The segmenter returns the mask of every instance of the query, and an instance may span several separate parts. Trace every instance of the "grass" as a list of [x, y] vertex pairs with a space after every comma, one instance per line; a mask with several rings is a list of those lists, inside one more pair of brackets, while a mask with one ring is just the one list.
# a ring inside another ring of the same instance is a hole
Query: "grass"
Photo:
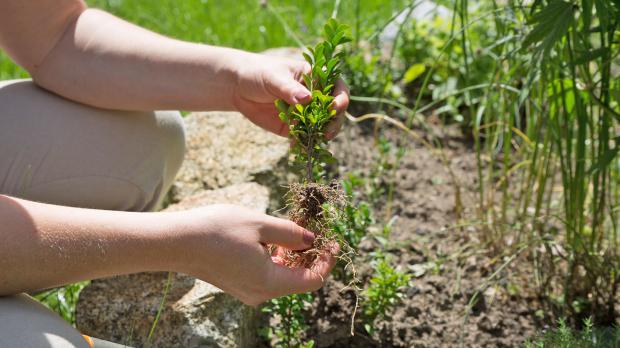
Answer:
[[578, 331], [570, 328], [564, 319], [560, 319], [558, 323], [558, 327], [545, 333], [534, 339], [525, 342], [525, 348], [616, 348], [620, 347], [620, 328], [616, 327], [598, 329], [594, 327], [590, 318], [586, 318], [583, 324], [583, 330]]
[[[593, 324], [606, 326], [615, 323], [618, 315], [614, 309], [619, 294], [620, 274], [619, 224], [620, 214], [620, 42], [620, 3], [612, 1], [536, 1], [482, 2], [472, 5], [466, 0], [456, 0], [452, 5], [450, 16], [429, 21], [413, 21], [404, 31], [389, 58], [377, 59], [379, 42], [369, 50], [374, 58], [362, 60], [351, 57], [349, 73], [354, 77], [352, 91], [361, 94], [352, 100], [372, 103], [366, 110], [391, 113], [407, 120], [407, 126], [429, 112], [446, 123], [458, 123], [473, 140], [478, 169], [476, 215], [464, 217], [478, 222], [482, 246], [493, 254], [518, 256], [530, 263], [537, 292], [546, 303], [549, 317], [566, 316], [570, 324], [579, 327], [584, 317], [592, 315]], [[433, 145], [441, 150], [442, 139], [433, 139]], [[408, 72], [417, 70], [423, 73], [410, 79]], [[456, 207], [460, 206], [457, 181]], [[424, 121], [416, 125], [425, 128]]]

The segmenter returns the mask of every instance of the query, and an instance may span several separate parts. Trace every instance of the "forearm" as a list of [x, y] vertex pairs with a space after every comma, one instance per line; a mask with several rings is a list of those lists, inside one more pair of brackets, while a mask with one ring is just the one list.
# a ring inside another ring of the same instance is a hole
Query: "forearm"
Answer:
[[176, 258], [177, 240], [169, 230], [171, 214], [151, 213], [134, 213], [74, 208], [31, 202], [0, 195], [0, 271], [0, 295], [37, 290], [94, 278], [145, 271], [167, 270], [173, 267]]
[[236, 69], [250, 53], [224, 48], [190, 43], [171, 39], [148, 31], [101, 11], [89, 9], [82, 12], [68, 27], [58, 42], [39, 65], [30, 70], [36, 83], [45, 88], [68, 98], [97, 107], [136, 110], [171, 109], [196, 110], [233, 110], [232, 96], [236, 80]]

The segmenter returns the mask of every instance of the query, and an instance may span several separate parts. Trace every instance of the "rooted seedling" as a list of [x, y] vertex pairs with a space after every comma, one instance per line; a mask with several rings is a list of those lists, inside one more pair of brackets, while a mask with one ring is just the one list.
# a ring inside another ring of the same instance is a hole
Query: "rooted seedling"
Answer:
[[332, 232], [330, 219], [334, 218], [332, 212], [336, 211], [344, 202], [344, 194], [337, 183], [326, 184], [321, 174], [325, 165], [334, 161], [332, 154], [326, 148], [325, 128], [337, 114], [332, 106], [334, 98], [331, 94], [340, 75], [340, 66], [343, 52], [337, 51], [338, 46], [350, 41], [346, 34], [347, 27], [330, 18], [324, 28], [324, 40], [313, 47], [308, 47], [308, 53], [304, 53], [305, 60], [311, 65], [311, 72], [303, 76], [306, 85], [312, 93], [312, 101], [306, 105], [289, 105], [281, 100], [276, 101], [280, 119], [289, 125], [290, 135], [294, 142], [291, 148], [295, 163], [301, 165], [305, 174], [305, 182], [290, 185], [289, 200], [290, 208], [289, 217], [299, 225], [315, 232], [316, 238], [312, 248], [304, 251], [285, 251], [282, 257], [286, 266], [311, 268], [320, 255], [330, 252], [335, 243], [341, 243], [343, 239]]

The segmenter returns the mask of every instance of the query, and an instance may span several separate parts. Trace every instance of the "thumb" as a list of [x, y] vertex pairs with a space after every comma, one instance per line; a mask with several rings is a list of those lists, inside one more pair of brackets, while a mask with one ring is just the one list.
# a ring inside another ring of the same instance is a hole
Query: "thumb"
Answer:
[[292, 250], [303, 250], [311, 247], [315, 237], [313, 233], [298, 225], [291, 221], [270, 216], [267, 216], [266, 222], [260, 229], [260, 241], [264, 243], [277, 245]]
[[278, 98], [282, 99], [291, 105], [308, 103], [311, 99], [311, 94], [309, 90], [302, 84], [294, 79], [289, 77], [290, 78], [279, 78], [272, 80], [269, 86], [271, 93], [275, 95]]

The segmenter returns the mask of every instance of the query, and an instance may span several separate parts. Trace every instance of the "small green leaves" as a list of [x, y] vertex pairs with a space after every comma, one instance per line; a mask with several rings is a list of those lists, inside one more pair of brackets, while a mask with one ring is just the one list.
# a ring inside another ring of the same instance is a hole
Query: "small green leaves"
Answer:
[[401, 299], [404, 295], [403, 290], [407, 285], [411, 276], [405, 272], [395, 268], [391, 265], [387, 256], [379, 254], [376, 259], [374, 267], [375, 273], [371, 279], [369, 287], [365, 290], [364, 294], [367, 299], [366, 307], [364, 313], [370, 324], [376, 317], [385, 317], [390, 309], [392, 309]]
[[291, 151], [294, 155], [296, 162], [306, 165], [307, 181], [313, 181], [312, 175], [316, 166], [322, 166], [335, 162], [332, 154], [326, 150], [325, 128], [336, 114], [336, 111], [332, 109], [333, 98], [332, 94], [336, 81], [340, 78], [342, 53], [338, 51], [338, 46], [352, 40], [347, 36], [348, 27], [331, 18], [324, 27], [324, 40], [312, 47], [307, 47], [307, 52], [303, 53], [304, 58], [311, 66], [311, 73], [303, 75], [304, 84], [312, 91], [312, 101], [306, 105], [299, 104], [291, 106], [280, 100], [276, 101], [276, 107], [280, 113], [279, 116], [281, 120], [289, 125], [290, 130], [289, 134], [295, 141]]
[[423, 64], [417, 63], [419, 64], [414, 64], [410, 67], [408, 69], [405, 73], [403, 79], [404, 84], [408, 84], [412, 82], [425, 72], [426, 69], [424, 64]]
[[289, 105], [285, 102], [282, 100], [279, 99], [275, 101], [275, 105], [279, 112], [287, 113], [289, 110]]

